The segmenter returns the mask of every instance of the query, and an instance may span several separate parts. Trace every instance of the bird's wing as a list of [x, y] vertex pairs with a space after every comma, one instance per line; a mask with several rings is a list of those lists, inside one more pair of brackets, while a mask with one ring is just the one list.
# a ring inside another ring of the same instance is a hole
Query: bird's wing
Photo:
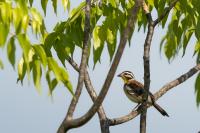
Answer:
[[135, 80], [131, 80], [127, 82], [126, 85], [129, 86], [127, 91], [129, 91], [129, 93], [133, 93], [138, 96], [142, 96], [145, 92], [143, 84], [142, 84], [139, 82]]
[[[146, 92], [147, 92], [144, 88], [144, 85], [141, 83], [135, 80], [131, 80], [127, 83], [128, 87], [129, 85], [130, 87], [129, 91], [131, 92], [131, 90], [133, 94], [134, 93], [139, 96], [145, 95], [143, 94]], [[152, 101], [155, 102], [155, 99], [152, 93], [150, 92], [148, 92], [148, 93]]]

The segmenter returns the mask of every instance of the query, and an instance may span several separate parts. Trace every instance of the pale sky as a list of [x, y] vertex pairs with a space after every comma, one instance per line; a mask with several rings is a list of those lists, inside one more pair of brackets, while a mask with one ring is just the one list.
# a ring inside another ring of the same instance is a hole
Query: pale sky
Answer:
[[[17, 70], [14, 70], [8, 62], [6, 55], [6, 50], [5, 48], [1, 51], [0, 56], [4, 64], [4, 70], [0, 70], [0, 133], [54, 133], [56, 132], [66, 113], [69, 104], [71, 100], [71, 96], [67, 90], [63, 85], [59, 85], [54, 92], [52, 99], [48, 94], [48, 89], [44, 78], [43, 76], [42, 85], [43, 90], [42, 94], [38, 94], [33, 84], [32, 79], [29, 83], [26, 77], [24, 81], [24, 85], [16, 84], [17, 76]], [[197, 133], [200, 129], [200, 112], [196, 105], [194, 89], [195, 75], [181, 85], [170, 91], [157, 101], [168, 113], [171, 116], [168, 118], [161, 115], [153, 108], [148, 109], [147, 131], [149, 133], [169, 133], [167, 132], [176, 133], [180, 132], [185, 133]], [[169, 64], [165, 57], [159, 53], [159, 43], [166, 30], [160, 27], [155, 29], [151, 50], [151, 90], [153, 93], [159, 90], [162, 86], [186, 72], [195, 65], [195, 57], [192, 57], [195, 42], [193, 38], [189, 44], [185, 55], [182, 59], [180, 54], [173, 62]], [[131, 70], [135, 75], [137, 80], [143, 83], [143, 48], [145, 33], [141, 32], [139, 33], [135, 32], [131, 42], [131, 48], [127, 45], [118, 68], [116, 75], [124, 70]], [[123, 82], [116, 76], [115, 76], [111, 86], [105, 99], [103, 105], [108, 117], [111, 118], [122, 116], [129, 113], [136, 105], [128, 100], [123, 91]], [[101, 88], [110, 65], [108, 52], [105, 46], [101, 60], [101, 64], [97, 64], [95, 70], [92, 69], [92, 56], [89, 65], [89, 71], [94, 86], [98, 93]], [[111, 133], [119, 133], [124, 132], [126, 133], [139, 132], [139, 116], [129, 122], [116, 126], [110, 128]], [[77, 129], [70, 130], [70, 133], [100, 133], [100, 128], [97, 114], [92, 120], [82, 127]], [[49, 5], [48, 7], [46, 20], [48, 31], [51, 31], [56, 22], [60, 20], [66, 20], [67, 14], [63, 12], [62, 8], [59, 8], [57, 17], [51, 14], [53, 8]], [[84, 88], [75, 113], [75, 117], [79, 117], [85, 113], [91, 105], [92, 103], [85, 89]], [[76, 88], [77, 78], [77, 74], [68, 63], [67, 68], [70, 74], [70, 78], [73, 84], [73, 87]], [[80, 50], [77, 50], [74, 56], [76, 60], [80, 60]], [[72, 7], [76, 6], [77, 2], [72, 2]], [[20, 57], [20, 52], [18, 51], [17, 57]]]

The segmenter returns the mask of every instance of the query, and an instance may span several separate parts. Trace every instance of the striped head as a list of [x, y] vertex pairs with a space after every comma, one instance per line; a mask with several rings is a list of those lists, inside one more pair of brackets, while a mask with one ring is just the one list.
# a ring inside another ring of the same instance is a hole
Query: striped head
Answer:
[[131, 80], [135, 78], [133, 73], [130, 71], [124, 71], [117, 76], [120, 77], [121, 77], [126, 84], [129, 80]]

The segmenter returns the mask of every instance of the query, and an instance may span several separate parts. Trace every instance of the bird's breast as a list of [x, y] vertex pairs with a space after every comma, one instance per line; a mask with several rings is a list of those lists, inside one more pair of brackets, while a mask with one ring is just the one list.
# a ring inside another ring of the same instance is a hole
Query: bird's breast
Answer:
[[132, 88], [131, 89], [128, 85], [124, 85], [124, 91], [127, 97], [133, 102], [137, 103], [141, 103], [142, 101], [142, 96], [137, 96], [132, 90], [131, 92]]

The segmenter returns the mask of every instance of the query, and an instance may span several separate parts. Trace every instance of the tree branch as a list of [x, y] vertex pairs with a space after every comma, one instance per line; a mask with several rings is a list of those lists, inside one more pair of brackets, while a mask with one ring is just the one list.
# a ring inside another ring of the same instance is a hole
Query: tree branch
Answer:
[[162, 16], [160, 16], [154, 21], [153, 25], [154, 27], [163, 20], [163, 19], [171, 10], [176, 4], [179, 0], [175, 0], [171, 2], [168, 8], [167, 6], [164, 11], [161, 15]]
[[[109, 133], [109, 126], [105, 126], [108, 124], [106, 124], [107, 118], [104, 110], [102, 105], [101, 105], [98, 110], [98, 114], [100, 122], [101, 129], [102, 133]], [[88, 73], [86, 69], [85, 76], [84, 75], [85, 79], [84, 80], [86, 88], [93, 102], [96, 100], [97, 96], [97, 95], [93, 86], [92, 85], [89, 74]], [[68, 60], [68, 61], [77, 72], [79, 72], [79, 68], [77, 64], [73, 59], [69, 57], [67, 60]]]
[[[144, 45], [144, 53], [143, 57], [144, 65], [144, 90], [145, 88], [146, 92], [149, 92], [150, 84], [150, 62], [149, 64], [150, 60], [150, 49], [153, 35], [154, 31], [153, 23], [151, 13], [149, 13], [149, 11], [148, 7], [144, 1], [143, 4], [143, 9], [146, 14], [149, 25], [148, 23], [148, 30]], [[143, 111], [142, 112], [140, 116], [140, 133], [146, 133], [146, 123], [147, 109], [145, 108], [141, 110]], [[146, 106], [147, 101], [148, 97], [148, 93], [146, 93], [143, 98], [146, 100], [144, 101], [146, 102], [142, 103], [142, 107]]]
[[128, 38], [130, 34], [131, 29], [133, 29], [136, 21], [137, 19], [137, 14], [141, 5], [142, 0], [136, 0], [135, 4], [133, 8], [129, 19], [126, 27], [124, 31], [120, 40], [120, 42], [117, 51], [110, 69], [108, 73], [107, 77], [101, 90], [99, 95], [92, 106], [88, 111], [86, 114], [79, 118], [72, 120], [68, 121], [66, 129], [68, 130], [72, 128], [79, 127], [81, 126], [90, 120], [94, 115], [99, 108], [103, 101], [107, 93], [113, 78], [120, 60], [124, 49]]
[[[200, 70], [200, 64], [197, 64], [196, 66], [192, 68], [186, 73], [182, 75], [176, 79], [168, 83], [162, 87], [159, 91], [154, 94], [155, 100], [157, 100], [165, 94], [170, 90], [175, 87], [184, 82], [195, 74]], [[109, 122], [110, 126], [118, 125], [129, 121], [136, 117], [137, 116], [141, 113], [141, 108], [139, 108], [135, 111], [133, 111], [129, 113], [129, 114], [122, 117], [111, 119], [109, 119]], [[149, 105], [144, 108], [147, 108], [151, 106], [152, 105]]]
[[58, 130], [58, 133], [65, 133], [67, 130], [67, 126], [69, 122], [72, 118], [77, 104], [82, 91], [84, 78], [84, 74], [86, 69], [87, 60], [88, 56], [89, 45], [90, 27], [90, 14], [91, 2], [90, 0], [86, 0], [85, 18], [85, 27], [84, 31], [83, 48], [81, 60], [79, 76], [78, 80], [78, 84], [76, 89], [75, 96], [72, 100], [70, 105], [66, 116], [60, 126]]

